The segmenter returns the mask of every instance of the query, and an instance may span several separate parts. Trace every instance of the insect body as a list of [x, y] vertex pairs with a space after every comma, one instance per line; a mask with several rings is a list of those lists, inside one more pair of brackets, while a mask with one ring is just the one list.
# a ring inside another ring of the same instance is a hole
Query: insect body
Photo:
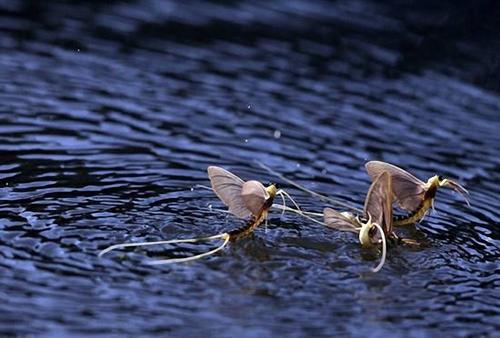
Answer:
[[411, 174], [400, 168], [388, 163], [377, 161], [370, 161], [365, 166], [369, 175], [371, 176], [372, 180], [376, 179], [381, 173], [388, 172], [392, 177], [392, 188], [395, 200], [401, 208], [409, 212], [409, 214], [401, 217], [397, 217], [393, 220], [395, 226], [405, 225], [420, 222], [425, 216], [431, 207], [433, 208], [435, 198], [437, 190], [441, 187], [448, 187], [453, 189], [462, 195], [465, 199], [468, 205], [470, 205], [467, 197], [468, 193], [466, 189], [451, 179], [446, 179], [436, 175], [432, 177], [425, 183]]
[[180, 243], [194, 243], [203, 241], [218, 240], [223, 240], [222, 244], [216, 248], [207, 252], [201, 254], [188, 257], [149, 261], [147, 264], [154, 265], [192, 261], [212, 254], [223, 249], [229, 241], [235, 241], [248, 235], [266, 219], [269, 210], [273, 204], [274, 197], [279, 193], [275, 185], [271, 185], [266, 188], [259, 182], [254, 180], [245, 182], [235, 175], [219, 167], [210, 166], [207, 171], [213, 190], [217, 195], [229, 209], [229, 212], [240, 218], [249, 220], [244, 226], [234, 230], [213, 236], [187, 239], [178, 239], [163, 241], [136, 243], [126, 243], [114, 245], [107, 248], [100, 252], [99, 256], [118, 248], [147, 246]]
[[268, 212], [278, 191], [275, 185], [272, 184], [266, 188], [259, 182], [254, 180], [245, 182], [235, 175], [219, 167], [210, 166], [207, 171], [213, 190], [228, 208], [229, 212], [240, 218], [251, 218], [243, 227], [228, 232], [229, 238], [233, 241], [241, 238], [249, 234], [263, 222], [267, 217]]
[[381, 262], [373, 271], [375, 272], [380, 270], [385, 262], [386, 250], [386, 236], [393, 236], [392, 219], [392, 202], [391, 177], [387, 172], [383, 172], [374, 180], [366, 196], [363, 214], [365, 220], [349, 212], [338, 212], [331, 208], [325, 208], [323, 213], [324, 217], [324, 221], [327, 226], [343, 231], [350, 231], [358, 234], [359, 241], [363, 247], [372, 247], [382, 243], [382, 257]]

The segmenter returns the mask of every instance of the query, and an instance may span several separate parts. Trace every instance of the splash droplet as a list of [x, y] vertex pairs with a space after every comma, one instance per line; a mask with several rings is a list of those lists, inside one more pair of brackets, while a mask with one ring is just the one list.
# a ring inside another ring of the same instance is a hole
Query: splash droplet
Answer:
[[274, 133], [274, 137], [275, 139], [279, 139], [281, 136], [281, 131], [279, 130], [275, 130]]

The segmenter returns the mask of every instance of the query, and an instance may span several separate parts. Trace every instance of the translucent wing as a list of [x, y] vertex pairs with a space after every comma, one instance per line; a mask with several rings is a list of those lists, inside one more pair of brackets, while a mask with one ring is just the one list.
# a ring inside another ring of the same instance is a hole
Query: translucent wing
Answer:
[[240, 218], [248, 218], [252, 213], [246, 206], [245, 202], [241, 194], [245, 182], [235, 175], [222, 168], [214, 166], [209, 166], [207, 170], [209, 178], [211, 182], [212, 188], [216, 194], [223, 202], [227, 207], [228, 205], [229, 212]]
[[251, 180], [253, 181], [248, 181], [244, 183], [241, 192], [241, 196], [247, 209], [250, 210], [253, 215], [258, 215], [261, 211], [266, 201], [270, 197], [266, 190], [264, 186], [259, 181]]
[[329, 227], [339, 230], [344, 231], [359, 232], [357, 229], [356, 224], [354, 224], [352, 220], [340, 213], [331, 208], [325, 208], [323, 212], [324, 218], [324, 223]]
[[373, 182], [382, 172], [388, 172], [392, 178], [392, 188], [395, 199], [402, 208], [408, 211], [412, 212], [418, 209], [422, 202], [426, 191], [425, 183], [420, 180], [411, 174], [400, 168], [388, 163], [377, 161], [371, 161], [365, 164], [365, 167]]
[[392, 206], [393, 198], [391, 190], [391, 175], [386, 171], [384, 171], [373, 181], [367, 194], [364, 207], [364, 215], [367, 219], [371, 217], [372, 222], [376, 223], [381, 226], [386, 234], [392, 233]]

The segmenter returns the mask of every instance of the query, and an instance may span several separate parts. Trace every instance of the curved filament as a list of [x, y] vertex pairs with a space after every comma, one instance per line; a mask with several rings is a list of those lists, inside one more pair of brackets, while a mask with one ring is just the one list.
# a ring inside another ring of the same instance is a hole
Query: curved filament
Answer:
[[344, 202], [325, 196], [307, 188], [289, 179], [262, 163], [258, 161], [256, 161], [259, 166], [291, 185], [301, 190], [319, 198], [320, 199], [327, 202], [344, 207], [357, 212], [360, 213], [363, 211], [353, 206], [348, 203]]
[[296, 208], [297, 210], [301, 210], [300, 206], [296, 203], [294, 199], [285, 191], [284, 190], [280, 190], [282, 194], [286, 196], [292, 203]]
[[281, 189], [277, 191], [277, 195], [278, 193], [282, 199], [283, 203], [282, 214], [281, 212], [281, 217], [283, 216], [287, 208], [285, 200], [285, 196], [289, 199], [296, 208], [295, 210], [300, 211], [302, 211], [300, 207], [290, 195], [285, 191]]
[[228, 243], [230, 239], [230, 238], [229, 234], [225, 233], [224, 234], [218, 235], [216, 236], [222, 236], [217, 238], [218, 239], [222, 239], [224, 240], [222, 244], [218, 247], [214, 249], [204, 253], [188, 257], [182, 258], [177, 258], [158, 260], [154, 260], [146, 262], [147, 265], [157, 265], [177, 263], [186, 262], [196, 260], [213, 254], [223, 249]]
[[448, 180], [447, 183], [449, 186], [463, 197], [469, 207], [472, 205], [470, 205], [469, 196], [470, 195], [469, 193], [465, 188], [456, 182], [452, 180]]
[[221, 213], [230, 214], [232, 215], [232, 213], [227, 210], [223, 209], [209, 207], [209, 211], [212, 211]]
[[213, 191], [213, 189], [211, 187], [199, 184], [197, 184], [192, 188], [198, 188], [208, 190]]
[[[324, 226], [326, 225], [322, 222], [317, 220], [312, 217], [311, 217], [306, 214], [310, 214], [312, 213], [307, 213], [300, 210], [298, 210], [288, 207], [277, 204], [273, 204], [272, 207], [283, 210], [293, 212], [314, 222], [322, 225]], [[317, 214], [317, 215], [321, 215], [322, 216], [321, 214]]]
[[280, 218], [281, 216], [282, 218], [285, 213], [286, 203], [284, 195], [282, 191], [283, 190], [278, 190], [277, 194], [281, 197], [283, 203], [282, 207], [283, 206], [282, 212]]
[[137, 247], [157, 245], [161, 245], [181, 243], [193, 243], [218, 239], [223, 239], [224, 241], [222, 245], [208, 252], [193, 256], [190, 257], [169, 259], [154, 261], [147, 262], [148, 265], [152, 265], [172, 263], [189, 261], [201, 258], [212, 254], [220, 250], [226, 246], [230, 238], [229, 233], [223, 233], [216, 235], [207, 237], [203, 237], [187, 239], [178, 239], [162, 241], [147, 242], [133, 243], [125, 243], [113, 245], [101, 251], [98, 255], [98, 257], [102, 257], [105, 254], [113, 250], [118, 249], [129, 247]]
[[319, 217], [323, 217], [323, 213], [318, 213], [312, 212], [301, 210], [302, 214], [306, 215]]
[[376, 226], [378, 231], [380, 232], [382, 240], [382, 255], [380, 263], [374, 268], [371, 270], [374, 272], [378, 272], [383, 266], [385, 262], [386, 258], [387, 249], [386, 240], [385, 234], [382, 228], [377, 223], [373, 223], [374, 226]]

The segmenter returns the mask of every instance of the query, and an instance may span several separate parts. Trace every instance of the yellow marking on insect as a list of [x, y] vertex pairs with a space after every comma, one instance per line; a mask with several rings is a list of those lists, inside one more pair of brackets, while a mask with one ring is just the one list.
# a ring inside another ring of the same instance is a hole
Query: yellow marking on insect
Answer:
[[444, 179], [437, 175], [430, 177], [425, 183], [408, 172], [392, 164], [379, 161], [368, 161], [365, 166], [369, 175], [374, 181], [382, 172], [388, 172], [392, 177], [393, 182], [392, 189], [395, 200], [400, 207], [410, 213], [405, 218], [394, 218], [394, 225], [396, 226], [414, 223], [421, 221], [425, 216], [430, 208], [434, 208], [434, 202], [437, 190], [442, 187], [447, 187], [452, 189], [459, 193], [465, 200], [470, 207], [469, 197], [468, 191], [456, 182], [450, 179]]
[[372, 228], [373, 225], [371, 221], [371, 216], [369, 216], [369, 218], [367, 222], [361, 225], [361, 229], [360, 229], [358, 237], [360, 242], [362, 246], [372, 246], [373, 243], [371, 242], [369, 233]]
[[386, 259], [387, 251], [386, 237], [384, 231], [380, 225], [376, 223], [373, 223], [371, 219], [371, 215], [367, 215], [369, 216], [368, 222], [361, 224], [361, 228], [359, 232], [359, 241], [363, 247], [373, 247], [374, 244], [370, 235], [370, 232], [373, 227], [377, 228], [380, 234], [382, 243], [382, 254], [381, 259], [379, 263], [376, 267], [371, 270], [374, 272], [378, 272], [382, 268], [384, 264]]
[[266, 192], [268, 193], [270, 198], [274, 199], [274, 197], [275, 197], [278, 190], [277, 189], [276, 185], [272, 184], [266, 188]]
[[398, 219], [395, 219], [393, 223], [394, 226], [401, 226], [413, 224], [422, 221], [425, 216], [431, 207], [432, 207], [434, 199], [430, 199], [425, 199], [422, 203], [420, 208], [415, 212], [411, 214], [406, 217]]

